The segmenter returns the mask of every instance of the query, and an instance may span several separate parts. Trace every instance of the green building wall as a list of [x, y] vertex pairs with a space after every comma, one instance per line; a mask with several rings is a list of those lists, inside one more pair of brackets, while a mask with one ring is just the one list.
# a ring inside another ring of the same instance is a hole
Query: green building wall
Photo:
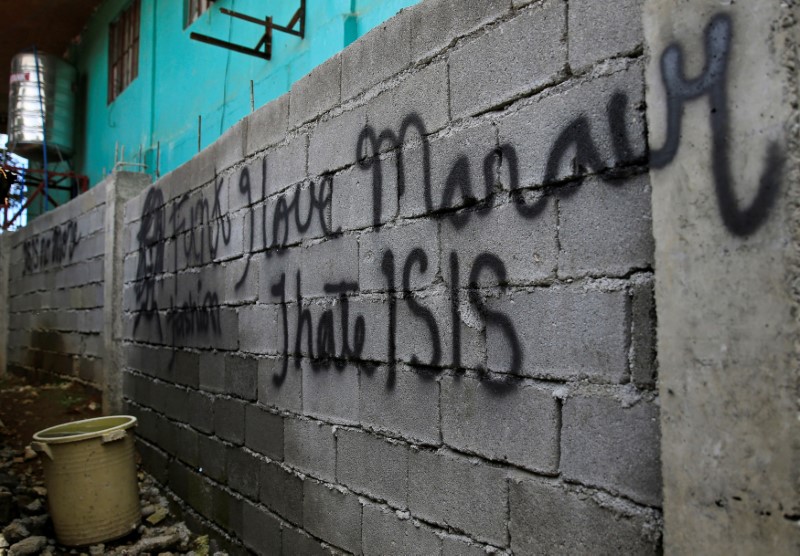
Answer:
[[278, 32], [273, 33], [273, 53], [269, 61], [191, 40], [190, 33], [197, 32], [251, 47], [256, 45], [263, 32], [263, 27], [221, 14], [220, 7], [261, 18], [271, 14], [276, 24], [286, 25], [300, 4], [299, 0], [217, 0], [209, 10], [188, 27], [184, 28], [184, 0], [141, 0], [141, 11], [138, 77], [111, 103], [107, 103], [108, 59], [108, 27], [131, 0], [108, 0], [93, 15], [79, 41], [72, 49], [69, 57], [79, 70], [81, 105], [77, 113], [79, 134], [76, 140], [75, 169], [89, 177], [92, 186], [115, 166], [115, 156], [129, 163], [146, 164], [148, 173], [155, 174], [156, 162], [162, 175], [190, 159], [198, 150], [198, 126], [201, 149], [213, 142], [227, 129], [251, 111], [250, 84], [252, 79], [256, 108], [287, 92], [295, 81], [371, 29], [419, 0], [307, 0], [305, 39]]

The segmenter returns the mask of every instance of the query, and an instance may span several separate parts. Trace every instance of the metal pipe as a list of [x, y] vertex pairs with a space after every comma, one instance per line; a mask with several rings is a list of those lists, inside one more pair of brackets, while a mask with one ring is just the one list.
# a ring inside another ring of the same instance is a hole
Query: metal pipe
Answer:
[[48, 179], [47, 168], [48, 164], [47, 151], [47, 137], [45, 113], [41, 87], [41, 79], [42, 79], [40, 62], [36, 45], [34, 44], [33, 48], [36, 67], [37, 79], [37, 84], [42, 124], [43, 150], [44, 185], [44, 213], [48, 210], [47, 202], [48, 196]]
[[191, 32], [190, 38], [198, 41], [228, 49], [241, 53], [250, 55], [269, 60], [267, 55], [257, 50], [232, 43], [197, 33]]
[[115, 166], [113, 170], [116, 172], [118, 169], [126, 167], [135, 167], [140, 168], [147, 169], [147, 165], [143, 163], [127, 162], [123, 161], [119, 161]]

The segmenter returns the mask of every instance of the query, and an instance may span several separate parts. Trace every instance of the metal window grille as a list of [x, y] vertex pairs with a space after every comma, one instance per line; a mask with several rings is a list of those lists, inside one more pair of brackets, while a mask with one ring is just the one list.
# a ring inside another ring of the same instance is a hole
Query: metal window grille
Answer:
[[187, 0], [186, 9], [185, 27], [187, 27], [196, 20], [206, 11], [210, 8], [214, 0]]
[[108, 103], [110, 104], [138, 75], [140, 9], [140, 0], [133, 1], [109, 27], [109, 68], [108, 91]]

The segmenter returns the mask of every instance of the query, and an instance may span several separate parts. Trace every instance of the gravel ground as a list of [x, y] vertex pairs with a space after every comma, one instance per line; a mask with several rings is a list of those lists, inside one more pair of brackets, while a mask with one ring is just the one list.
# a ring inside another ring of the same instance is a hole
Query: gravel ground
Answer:
[[32, 430], [38, 430], [63, 422], [85, 418], [98, 411], [90, 390], [85, 395], [78, 386], [63, 383], [32, 386], [17, 378], [4, 377], [0, 384], [0, 422], [0, 556], [42, 555], [119, 556], [152, 555], [221, 556], [226, 553], [214, 551], [214, 544], [207, 536], [194, 533], [172, 512], [170, 504], [153, 478], [142, 471], [137, 472], [142, 518], [140, 526], [131, 534], [108, 543], [76, 548], [60, 545], [56, 539], [47, 507], [47, 492], [39, 456], [25, 442], [30, 442]]

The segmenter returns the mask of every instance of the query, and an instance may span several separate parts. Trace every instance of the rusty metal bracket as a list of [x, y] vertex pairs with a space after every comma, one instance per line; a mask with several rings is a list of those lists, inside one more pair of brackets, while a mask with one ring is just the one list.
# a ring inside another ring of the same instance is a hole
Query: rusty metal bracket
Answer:
[[249, 47], [222, 40], [195, 32], [190, 33], [190, 39], [195, 40], [237, 52], [261, 58], [267, 60], [271, 60], [273, 31], [283, 32], [303, 39], [305, 34], [306, 0], [300, 0], [300, 6], [286, 26], [275, 24], [271, 16], [266, 16], [263, 20], [224, 8], [219, 8], [222, 14], [260, 25], [264, 25], [264, 34], [254, 48]]
[[45, 183], [44, 174], [48, 176], [49, 189], [65, 191], [73, 198], [79, 194], [87, 191], [89, 184], [88, 177], [71, 172], [57, 172], [39, 168], [25, 168], [17, 167], [6, 164], [0, 164], [0, 169], [7, 175], [15, 175], [15, 182], [28, 188], [27, 198], [24, 202], [20, 199], [15, 213], [11, 216], [8, 210], [12, 208], [9, 202], [3, 203], [0, 198], [0, 215], [2, 219], [1, 225], [2, 229], [9, 229], [26, 209], [30, 207], [36, 198], [40, 195], [47, 198], [54, 208], [60, 206], [45, 189]]

